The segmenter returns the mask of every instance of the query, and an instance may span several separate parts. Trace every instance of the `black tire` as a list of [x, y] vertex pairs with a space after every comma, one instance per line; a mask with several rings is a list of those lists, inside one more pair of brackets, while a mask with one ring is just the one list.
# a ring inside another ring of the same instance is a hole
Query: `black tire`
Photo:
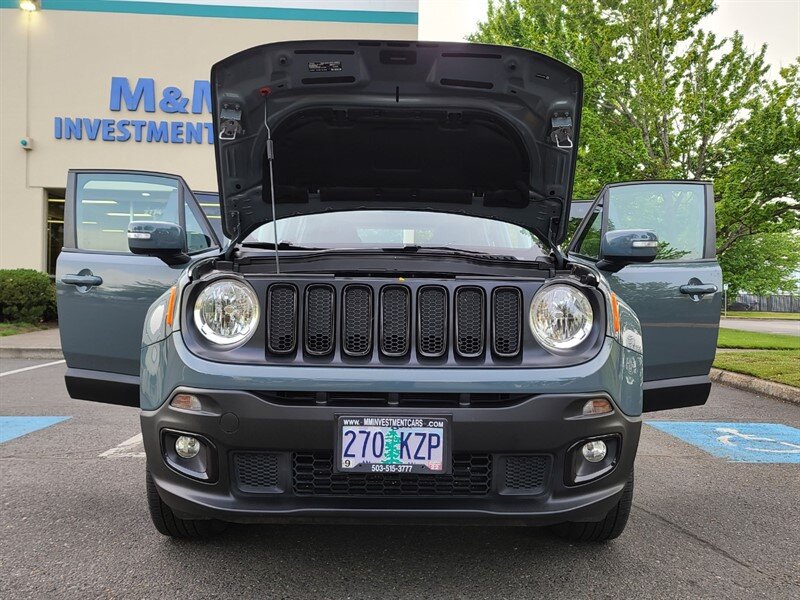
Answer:
[[170, 507], [164, 503], [159, 494], [148, 469], [146, 473], [147, 497], [150, 515], [155, 528], [163, 535], [179, 539], [193, 539], [209, 537], [220, 533], [226, 529], [227, 523], [217, 520], [204, 520], [182, 519], [176, 516]]
[[566, 540], [584, 542], [604, 542], [612, 540], [620, 536], [625, 529], [631, 510], [634, 486], [634, 477], [632, 471], [629, 479], [616, 506], [610, 510], [604, 519], [598, 522], [566, 522], [553, 526], [552, 530], [558, 536]]

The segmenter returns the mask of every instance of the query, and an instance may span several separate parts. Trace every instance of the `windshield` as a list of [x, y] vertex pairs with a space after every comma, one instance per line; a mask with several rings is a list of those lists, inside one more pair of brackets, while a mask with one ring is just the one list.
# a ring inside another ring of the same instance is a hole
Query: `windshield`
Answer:
[[[422, 248], [449, 248], [498, 255], [508, 255], [524, 260], [533, 260], [548, 254], [533, 234], [516, 225], [479, 217], [434, 212], [365, 210], [356, 212], [342, 212], [308, 215], [279, 219], [277, 223], [279, 243], [302, 247], [325, 249], [355, 249], [418, 246]], [[269, 223], [261, 226], [245, 239], [245, 243], [274, 243], [273, 224]]]

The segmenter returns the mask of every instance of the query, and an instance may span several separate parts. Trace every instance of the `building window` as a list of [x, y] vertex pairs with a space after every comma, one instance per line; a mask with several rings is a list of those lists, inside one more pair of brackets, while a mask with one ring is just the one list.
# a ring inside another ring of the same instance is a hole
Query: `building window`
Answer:
[[47, 260], [46, 264], [48, 274], [54, 277], [56, 269], [56, 262], [63, 246], [64, 234], [64, 222], [65, 190], [62, 189], [58, 190], [48, 190], [47, 207], [47, 220], [46, 224], [47, 238]]

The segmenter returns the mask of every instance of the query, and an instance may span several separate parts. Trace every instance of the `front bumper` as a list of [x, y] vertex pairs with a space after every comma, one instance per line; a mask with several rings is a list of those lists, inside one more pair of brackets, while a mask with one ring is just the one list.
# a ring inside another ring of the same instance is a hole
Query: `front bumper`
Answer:
[[[452, 417], [453, 455], [490, 455], [492, 474], [486, 494], [471, 496], [343, 496], [310, 494], [302, 491], [293, 462], [297, 452], [326, 454], [334, 447], [335, 419], [338, 414], [378, 415], [399, 414], [397, 409], [359, 409], [332, 407], [274, 405], [250, 393], [180, 388], [212, 400], [225, 409], [223, 414], [193, 414], [166, 406], [156, 411], [142, 413], [141, 421], [149, 468], [164, 501], [184, 517], [221, 519], [246, 522], [295, 517], [392, 517], [399, 516], [501, 520], [541, 524], [570, 520], [599, 520], [614, 506], [632, 470], [641, 426], [640, 417], [629, 418], [617, 411], [609, 415], [581, 419], [572, 417], [589, 396], [581, 395], [541, 395], [507, 408], [458, 408], [447, 411]], [[193, 480], [171, 469], [162, 458], [161, 431], [165, 429], [200, 434], [214, 444], [217, 463], [217, 480], [213, 484]], [[590, 437], [613, 434], [621, 436], [620, 452], [615, 469], [598, 480], [574, 487], [565, 485], [566, 450], [576, 442]], [[267, 493], [253, 493], [241, 489], [234, 461], [235, 452], [269, 451], [278, 457], [277, 485]], [[547, 465], [542, 486], [533, 494], [509, 493], [502, 471], [508, 456], [545, 456]], [[405, 414], [442, 415], [443, 409], [406, 409]]]
[[[353, 369], [332, 369], [329, 379], [310, 379], [305, 367], [282, 370], [291, 377], [249, 377], [238, 371], [238, 366], [209, 363], [188, 353], [174, 337], [159, 343], [159, 352], [169, 353], [168, 370], [157, 375], [157, 385], [167, 390], [154, 410], [143, 410], [141, 421], [149, 469], [163, 500], [181, 516], [247, 522], [305, 518], [402, 518], [474, 520], [532, 524], [600, 520], [616, 503], [633, 468], [642, 418], [621, 411], [619, 398], [631, 392], [625, 385], [637, 385], [641, 403], [641, 380], [626, 373], [624, 349], [609, 340], [600, 355], [586, 364], [559, 370], [558, 379], [542, 371], [526, 369], [527, 380], [521, 386], [516, 381], [523, 376], [510, 370], [486, 372], [458, 371], [458, 384], [416, 380], [389, 369], [365, 369], [373, 380], [367, 386]], [[455, 456], [488, 456], [491, 473], [479, 494], [411, 495], [313, 492], [298, 483], [298, 456], [330, 456], [335, 444], [336, 417], [341, 416], [399, 415], [452, 416], [452, 451]], [[476, 392], [517, 390], [526, 396], [510, 405], [494, 407], [407, 408], [288, 405], [268, 400], [258, 390], [318, 389], [321, 383], [330, 391], [352, 391]], [[171, 468], [163, 458], [162, 437], [164, 429], [204, 436], [214, 447], [216, 481], [209, 483], [191, 479]], [[576, 443], [589, 437], [619, 435], [619, 455], [614, 469], [597, 480], [580, 485], [568, 485], [565, 479], [567, 450]], [[275, 486], [260, 492], [242, 484], [236, 461], [237, 453], [269, 453], [275, 457]], [[540, 484], [531, 493], [509, 488], [507, 470], [511, 456], [541, 457], [545, 465]], [[612, 414], [581, 418], [577, 416], [587, 398], [608, 397], [616, 407]], [[202, 414], [173, 408], [165, 401], [180, 392], [194, 393], [205, 402]], [[500, 379], [505, 374], [505, 381], [488, 386], [486, 378]], [[374, 372], [382, 370], [383, 382]], [[362, 383], [354, 391], [354, 380]], [[143, 391], [147, 374], [143, 373]]]

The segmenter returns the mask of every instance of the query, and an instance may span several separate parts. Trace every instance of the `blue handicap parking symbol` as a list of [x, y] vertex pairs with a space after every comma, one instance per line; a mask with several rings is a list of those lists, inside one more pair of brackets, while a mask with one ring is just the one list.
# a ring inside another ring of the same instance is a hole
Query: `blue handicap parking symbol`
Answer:
[[66, 420], [71, 417], [59, 416], [2, 416], [0, 419], [0, 443], [22, 436], [37, 430], [45, 428]]
[[701, 422], [647, 421], [649, 425], [693, 445], [715, 456], [738, 462], [763, 463], [800, 463], [800, 429], [780, 424], [762, 423]]

